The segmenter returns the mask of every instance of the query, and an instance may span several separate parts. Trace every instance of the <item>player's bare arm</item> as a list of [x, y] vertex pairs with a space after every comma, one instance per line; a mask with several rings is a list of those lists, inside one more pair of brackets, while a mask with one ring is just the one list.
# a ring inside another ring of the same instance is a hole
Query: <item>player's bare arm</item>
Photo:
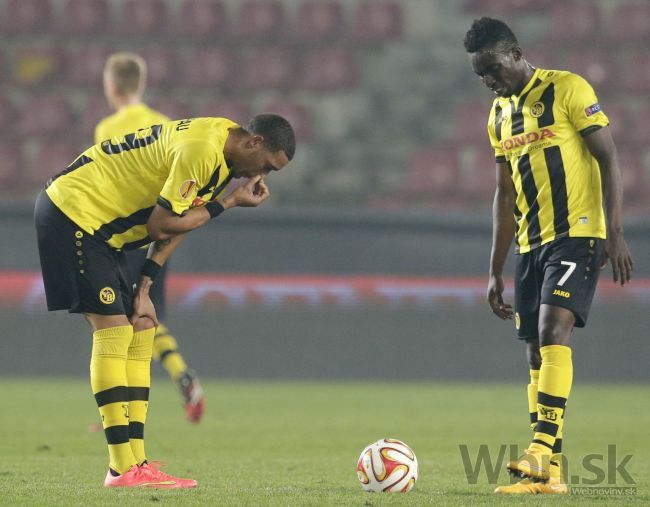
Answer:
[[605, 244], [605, 249], [601, 269], [606, 266], [608, 259], [611, 260], [614, 281], [619, 282], [623, 285], [630, 281], [634, 263], [623, 235], [622, 210], [623, 190], [621, 172], [618, 164], [616, 148], [609, 127], [604, 127], [590, 134], [584, 138], [586, 144], [590, 152], [598, 162], [600, 168], [607, 227], [607, 238]]
[[[147, 222], [147, 230], [149, 237], [156, 241], [166, 240], [178, 235], [183, 234], [198, 228], [205, 224], [213, 217], [207, 206], [192, 208], [182, 215], [178, 215], [160, 205], [156, 205]], [[234, 207], [257, 207], [270, 196], [270, 192], [260, 175], [252, 178], [244, 185], [232, 191], [229, 195], [218, 201], [224, 210]]]
[[495, 315], [504, 320], [513, 318], [513, 310], [511, 305], [504, 303], [502, 295], [504, 290], [503, 275], [503, 269], [515, 232], [515, 225], [513, 212], [515, 204], [515, 193], [507, 163], [498, 163], [496, 169], [497, 187], [495, 193], [493, 205], [493, 237], [490, 263], [489, 282], [487, 294], [488, 303]]

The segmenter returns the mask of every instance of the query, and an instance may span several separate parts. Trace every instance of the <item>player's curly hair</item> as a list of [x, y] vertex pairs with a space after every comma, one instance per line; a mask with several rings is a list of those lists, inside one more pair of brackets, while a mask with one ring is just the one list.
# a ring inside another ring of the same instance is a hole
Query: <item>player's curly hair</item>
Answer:
[[464, 39], [464, 47], [468, 53], [474, 53], [493, 45], [500, 51], [505, 52], [509, 51], [519, 46], [518, 40], [507, 24], [500, 20], [487, 17], [474, 20]]
[[274, 153], [281, 150], [286, 154], [288, 160], [292, 160], [296, 149], [295, 134], [293, 129], [289, 122], [284, 118], [278, 115], [268, 113], [257, 115], [252, 118], [246, 126], [246, 130], [251, 133], [261, 135], [268, 150]]

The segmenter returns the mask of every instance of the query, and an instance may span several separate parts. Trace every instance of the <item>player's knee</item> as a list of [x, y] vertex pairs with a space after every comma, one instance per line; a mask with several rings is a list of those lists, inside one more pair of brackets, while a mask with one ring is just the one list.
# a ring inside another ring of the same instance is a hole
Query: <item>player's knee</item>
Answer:
[[550, 322], [546, 323], [541, 323], [539, 329], [540, 346], [557, 345], [568, 345], [569, 343], [572, 326], [568, 326], [561, 322]]
[[138, 332], [143, 331], [154, 328], [155, 324], [150, 318], [146, 317], [141, 317], [136, 319], [133, 324], [133, 328], [134, 332]]
[[529, 341], [527, 344], [527, 358], [530, 369], [535, 370], [540, 370], [542, 361], [541, 356], [539, 349], [539, 345], [536, 340], [535, 342]]

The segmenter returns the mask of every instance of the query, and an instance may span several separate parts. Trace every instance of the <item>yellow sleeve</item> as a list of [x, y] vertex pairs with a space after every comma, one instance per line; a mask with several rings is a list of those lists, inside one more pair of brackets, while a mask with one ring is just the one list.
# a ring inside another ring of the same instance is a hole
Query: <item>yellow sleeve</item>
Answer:
[[490, 113], [487, 127], [490, 143], [495, 153], [495, 160], [500, 163], [505, 161], [505, 153], [502, 148], [501, 144], [496, 135], [495, 128], [495, 109], [496, 101]]
[[220, 163], [222, 157], [211, 143], [199, 140], [188, 140], [173, 148], [171, 169], [168, 177], [159, 195], [158, 204], [172, 211], [180, 216], [191, 208], [199, 190], [208, 184]]
[[597, 97], [591, 85], [583, 78], [576, 74], [568, 73], [556, 87], [556, 93], [559, 92], [561, 103], [571, 124], [581, 133], [588, 133], [594, 128], [603, 127], [609, 125], [609, 120], [602, 110]]

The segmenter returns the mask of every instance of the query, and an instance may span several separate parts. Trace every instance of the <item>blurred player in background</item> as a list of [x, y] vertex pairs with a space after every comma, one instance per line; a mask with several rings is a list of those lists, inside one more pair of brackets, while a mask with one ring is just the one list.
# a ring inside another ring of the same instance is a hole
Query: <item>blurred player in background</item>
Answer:
[[[96, 127], [94, 139], [95, 143], [134, 132], [141, 128], [169, 121], [168, 117], [150, 108], [142, 102], [146, 79], [146, 63], [139, 55], [131, 53], [115, 53], [108, 58], [104, 72], [104, 90], [107, 101], [116, 112], [102, 120]], [[161, 323], [156, 330], [153, 349], [153, 359], [159, 361], [176, 384], [183, 398], [186, 418], [191, 422], [199, 423], [204, 413], [204, 395], [197, 374], [188, 367], [178, 348], [177, 342], [166, 326]], [[165, 293], [166, 289], [167, 265], [165, 264], [150, 294], [159, 319], [164, 320], [166, 308]], [[126, 252], [129, 269], [134, 283], [136, 283], [147, 254], [146, 248]]]
[[[157, 317], [149, 293], [160, 270], [187, 233], [200, 227], [230, 208], [238, 206], [255, 207], [267, 199], [270, 194], [263, 177], [286, 166], [295, 153], [295, 136], [291, 125], [281, 116], [268, 114], [255, 116], [244, 128], [225, 118], [195, 118], [156, 124], [133, 133], [103, 141], [88, 149], [63, 171], [50, 180], [35, 202], [35, 220], [40, 258], [48, 310], [66, 310], [84, 315], [94, 332], [90, 366], [91, 387], [101, 415], [109, 453], [109, 469], [104, 482], [105, 487], [187, 488], [196, 486], [196, 481], [168, 476], [147, 460], [144, 441], [150, 386], [150, 368]], [[139, 248], [148, 243], [150, 247], [135, 289], [129, 279], [124, 251]], [[247, 183], [221, 198], [224, 189], [232, 178], [249, 178]]]
[[[497, 493], [568, 493], [560, 470], [565, 405], [572, 385], [573, 368], [570, 338], [573, 328], [585, 326], [600, 271], [609, 259], [612, 264], [614, 281], [624, 284], [630, 280], [633, 262], [623, 236], [621, 176], [608, 121], [591, 86], [581, 76], [565, 71], [553, 71], [535, 68], [525, 60], [516, 37], [504, 22], [489, 18], [482, 18], [473, 22], [463, 41], [474, 71], [496, 95], [488, 123], [488, 135], [496, 156], [497, 187], [493, 209], [493, 241], [490, 265], [488, 300], [493, 312], [502, 319], [514, 319], [519, 339], [526, 341], [531, 381], [528, 387], [529, 410], [534, 431], [532, 442], [520, 458], [508, 463], [509, 472], [523, 480], [516, 484], [497, 487]], [[516, 244], [515, 311], [503, 301], [503, 267], [514, 236]]]

